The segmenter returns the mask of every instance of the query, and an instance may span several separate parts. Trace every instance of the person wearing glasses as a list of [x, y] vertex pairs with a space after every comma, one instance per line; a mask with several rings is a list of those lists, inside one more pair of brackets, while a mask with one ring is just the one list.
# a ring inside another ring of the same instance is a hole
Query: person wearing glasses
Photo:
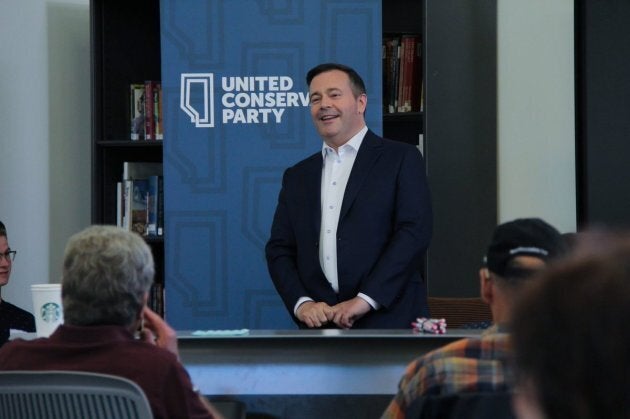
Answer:
[[0, 346], [7, 342], [9, 338], [11, 330], [19, 330], [27, 332], [35, 332], [35, 325], [34, 316], [30, 313], [2, 299], [1, 290], [9, 282], [13, 261], [17, 252], [11, 249], [8, 242], [7, 232], [4, 224], [0, 220]]

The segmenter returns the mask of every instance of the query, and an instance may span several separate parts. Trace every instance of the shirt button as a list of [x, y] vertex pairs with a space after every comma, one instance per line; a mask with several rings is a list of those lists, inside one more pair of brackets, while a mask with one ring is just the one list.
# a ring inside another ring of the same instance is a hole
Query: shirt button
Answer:
[[333, 205], [330, 205], [329, 208], [330, 209], [332, 210], [334, 207]]
[[331, 230], [329, 229], [325, 231], [328, 233], [331, 233]]

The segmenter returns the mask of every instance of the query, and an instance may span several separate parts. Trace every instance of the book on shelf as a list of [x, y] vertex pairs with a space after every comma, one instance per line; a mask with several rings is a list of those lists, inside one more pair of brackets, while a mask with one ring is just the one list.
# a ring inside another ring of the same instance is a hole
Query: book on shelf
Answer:
[[116, 187], [116, 225], [119, 227], [123, 227], [124, 202], [124, 190], [123, 181], [118, 181]]
[[148, 303], [150, 309], [159, 314], [163, 316], [164, 310], [164, 287], [162, 283], [156, 282], [151, 286], [149, 302]]
[[412, 95], [412, 86], [414, 75], [414, 66], [416, 43], [416, 39], [414, 36], [404, 35], [401, 38], [402, 49], [401, 50], [401, 67], [403, 76], [400, 83], [400, 102], [398, 112], [410, 112], [412, 109], [411, 103]]
[[163, 185], [162, 179], [163, 166], [161, 162], [140, 162], [124, 161], [120, 190], [117, 185], [117, 204], [121, 210], [120, 217], [117, 213], [117, 221], [121, 227], [138, 233], [144, 236], [155, 236], [162, 235], [163, 227], [163, 210], [160, 212], [160, 202], [163, 202]]
[[383, 105], [384, 113], [411, 112], [421, 111], [422, 83], [422, 45], [420, 35], [413, 34], [386, 35], [383, 39]]
[[148, 182], [148, 195], [147, 199], [148, 219], [146, 233], [147, 236], [163, 236], [163, 178], [159, 175], [152, 175], [147, 178]]
[[407, 67], [405, 63], [406, 51], [404, 50], [408, 47], [404, 41], [405, 40], [401, 37], [399, 41], [398, 54], [398, 66], [397, 93], [396, 107], [395, 108], [396, 112], [405, 112], [405, 108], [404, 103], [405, 99], [404, 94], [404, 87], [407, 82], [408, 84], [408, 74], [406, 74]]
[[131, 130], [130, 139], [135, 141], [138, 140], [163, 140], [162, 119], [162, 106], [161, 101], [162, 97], [161, 86], [161, 82], [152, 80], [147, 80], [141, 83], [132, 83], [130, 86], [130, 124]]
[[145, 140], [155, 140], [155, 127], [154, 104], [154, 90], [156, 90], [155, 86], [156, 82], [154, 81], [148, 80], [144, 82], [145, 90], [145, 112], [144, 110], [145, 118]]
[[422, 45], [420, 36], [416, 35], [408, 36], [408, 42], [410, 43], [409, 54], [407, 58], [409, 70], [411, 76], [407, 88], [407, 94], [409, 102], [409, 111], [416, 112], [421, 111], [422, 92], [421, 92], [423, 84], [422, 63]]
[[157, 213], [157, 235], [161, 237], [164, 233], [164, 189], [163, 176], [158, 176], [158, 196], [157, 200], [158, 204]]
[[134, 141], [145, 139], [145, 91], [144, 84], [135, 83], [130, 85], [130, 91], [129, 95], [130, 103], [130, 139]]
[[126, 181], [130, 183], [130, 188], [131, 194], [129, 210], [128, 214], [131, 214], [130, 223], [130, 230], [144, 236], [147, 236], [148, 212], [148, 208], [147, 204], [148, 198], [148, 179], [133, 179]]
[[387, 37], [383, 39], [383, 52], [384, 56], [383, 63], [383, 77], [384, 87], [383, 91], [384, 113], [393, 113], [395, 105], [397, 92], [396, 85], [397, 62], [398, 44], [398, 37]]
[[156, 82], [154, 92], [154, 112], [155, 134], [155, 140], [163, 140], [162, 109], [162, 90], [160, 82]]

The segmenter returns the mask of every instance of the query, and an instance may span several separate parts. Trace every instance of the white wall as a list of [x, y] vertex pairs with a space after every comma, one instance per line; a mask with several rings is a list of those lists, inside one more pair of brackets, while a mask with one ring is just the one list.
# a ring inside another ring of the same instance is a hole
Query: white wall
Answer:
[[0, 8], [0, 107], [0, 218], [7, 226], [10, 246], [18, 251], [9, 285], [1, 289], [3, 298], [31, 311], [30, 283], [59, 282], [62, 253], [68, 237], [90, 223], [90, 113], [89, 0], [1, 0]]
[[575, 231], [576, 227], [575, 128], [574, 97], [574, 14], [573, 0], [498, 0], [498, 160], [499, 221], [503, 222], [517, 217], [540, 216], [564, 232]]
[[[29, 287], [32, 283], [59, 281], [62, 252], [67, 238], [90, 223], [90, 121], [89, 0], [1, 0], [0, 5], [0, 160], [0, 219], [8, 225], [10, 245], [18, 251], [10, 284], [1, 291], [4, 298], [28, 309], [32, 308]], [[573, 33], [573, 0], [498, 0], [498, 60], [499, 216], [501, 221], [521, 216], [542, 216], [563, 231], [574, 231], [576, 223], [575, 208]]]

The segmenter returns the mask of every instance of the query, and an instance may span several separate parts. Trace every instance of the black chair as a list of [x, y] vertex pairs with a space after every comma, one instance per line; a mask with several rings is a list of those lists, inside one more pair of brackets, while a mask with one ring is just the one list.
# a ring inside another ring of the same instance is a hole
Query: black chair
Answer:
[[511, 398], [513, 393], [507, 392], [478, 392], [474, 393], [461, 393], [446, 395], [433, 395], [421, 397], [413, 402], [406, 410], [406, 418], [411, 419], [485, 419], [489, 418], [496, 419], [514, 419], [515, 415], [512, 409]]
[[135, 383], [125, 378], [111, 375], [84, 372], [64, 371], [1, 371], [0, 376], [0, 418], [23, 419], [147, 419], [152, 419], [153, 415], [148, 401], [142, 389]]

